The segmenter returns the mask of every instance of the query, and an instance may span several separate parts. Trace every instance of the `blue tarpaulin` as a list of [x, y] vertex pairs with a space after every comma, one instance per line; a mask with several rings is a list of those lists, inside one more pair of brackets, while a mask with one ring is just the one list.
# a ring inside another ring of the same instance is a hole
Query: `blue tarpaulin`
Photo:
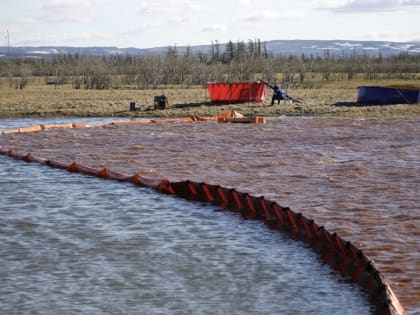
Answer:
[[367, 86], [362, 86], [358, 88], [358, 98], [357, 102], [360, 104], [376, 104], [380, 105], [387, 104], [412, 104], [420, 102], [420, 89], [412, 88], [407, 89], [403, 88], [395, 87], [389, 87]]

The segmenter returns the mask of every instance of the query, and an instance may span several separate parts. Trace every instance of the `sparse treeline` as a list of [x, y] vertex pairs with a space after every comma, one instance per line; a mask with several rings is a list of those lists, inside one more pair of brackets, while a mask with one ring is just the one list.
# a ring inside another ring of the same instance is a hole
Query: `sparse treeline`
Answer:
[[369, 80], [378, 79], [415, 79], [420, 71], [420, 54], [401, 53], [390, 57], [355, 53], [332, 56], [328, 50], [321, 56], [273, 56], [267, 52], [266, 45], [258, 40], [250, 40], [246, 43], [242, 41], [235, 43], [231, 41], [221, 47], [217, 41], [212, 42], [209, 53], [193, 53], [189, 47], [181, 51], [175, 47], [169, 47], [164, 55], [130, 55], [88, 56], [76, 54], [58, 55], [48, 59], [16, 59], [0, 61], [0, 76], [9, 78], [10, 87], [23, 89], [31, 76], [44, 77], [46, 82], [55, 84], [70, 83], [74, 89], [136, 88], [140, 89], [157, 88], [163, 85], [181, 85], [187, 87], [205, 84], [210, 81], [236, 81], [264, 79], [276, 83], [287, 83], [311, 87], [314, 82], [361, 79]]

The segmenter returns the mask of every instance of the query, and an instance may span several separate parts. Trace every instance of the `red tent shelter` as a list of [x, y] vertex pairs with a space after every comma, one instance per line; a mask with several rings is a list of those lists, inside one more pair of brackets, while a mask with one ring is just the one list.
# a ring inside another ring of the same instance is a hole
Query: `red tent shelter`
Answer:
[[217, 82], [213, 83], [207, 83], [207, 86], [212, 103], [213, 102], [233, 103], [250, 102], [262, 102], [266, 99], [265, 87], [264, 83], [260, 82], [240, 82], [220, 83]]

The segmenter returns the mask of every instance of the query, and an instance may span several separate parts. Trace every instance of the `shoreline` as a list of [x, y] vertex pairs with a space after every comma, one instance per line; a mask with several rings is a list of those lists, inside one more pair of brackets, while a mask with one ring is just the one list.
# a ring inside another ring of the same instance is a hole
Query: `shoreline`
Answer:
[[420, 104], [373, 105], [367, 106], [349, 105], [337, 107], [330, 105], [321, 105], [315, 108], [307, 105], [300, 106], [280, 105], [236, 104], [228, 104], [226, 105], [201, 105], [197, 108], [190, 108], [184, 109], [172, 108], [160, 110], [149, 109], [142, 111], [132, 111], [128, 110], [118, 111], [102, 111], [89, 110], [77, 112], [71, 110], [49, 111], [40, 111], [36, 109], [15, 112], [3, 111], [0, 106], [0, 119], [21, 118], [54, 118], [77, 117], [84, 118], [88, 117], [149, 118], [179, 118], [197, 116], [213, 116], [220, 113], [234, 110], [246, 116], [259, 116], [269, 118], [284, 116], [303, 117], [346, 118], [376, 118], [380, 119], [405, 118], [416, 118], [420, 117]]

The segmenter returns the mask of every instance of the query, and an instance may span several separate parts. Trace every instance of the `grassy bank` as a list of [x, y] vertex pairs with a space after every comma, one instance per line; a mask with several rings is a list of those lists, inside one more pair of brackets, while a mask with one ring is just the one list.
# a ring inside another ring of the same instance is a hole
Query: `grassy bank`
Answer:
[[[207, 91], [204, 86], [191, 88], [173, 87], [165, 87], [155, 90], [121, 89], [97, 90], [73, 89], [70, 84], [58, 85], [47, 85], [42, 78], [29, 78], [29, 82], [25, 88], [21, 90], [10, 87], [8, 81], [2, 77], [0, 81], [0, 117], [55, 116], [80, 116], [151, 117], [182, 117], [194, 115], [210, 116], [225, 111], [234, 109], [246, 115], [258, 115], [267, 117], [285, 115], [309, 115], [333, 117], [420, 117], [420, 104], [408, 105], [366, 106], [357, 106], [357, 85], [419, 84], [418, 80], [409, 82], [401, 81], [342, 81], [316, 84], [316, 88], [297, 88], [289, 89], [288, 93], [292, 96], [303, 100], [301, 104], [282, 103], [278, 105], [270, 106], [270, 99], [263, 103], [223, 104], [211, 104]], [[162, 110], [153, 110], [153, 96], [164, 94], [169, 98], [170, 108]], [[142, 106], [143, 110], [130, 113], [129, 106], [130, 101], [135, 101]], [[271, 100], [271, 90], [268, 95]]]

